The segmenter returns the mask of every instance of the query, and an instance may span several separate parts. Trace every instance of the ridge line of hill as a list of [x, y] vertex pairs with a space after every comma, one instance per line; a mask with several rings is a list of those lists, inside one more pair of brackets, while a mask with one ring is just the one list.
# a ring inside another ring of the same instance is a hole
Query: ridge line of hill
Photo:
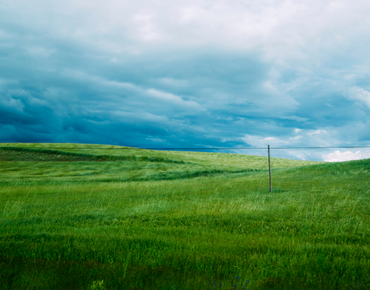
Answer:
[[69, 156], [72, 156], [91, 159], [91, 161], [124, 161], [122, 160], [129, 161], [127, 160], [134, 161], [139, 161], [158, 162], [167, 163], [190, 164], [194, 164], [196, 163], [176, 160], [160, 157], [154, 157], [138, 155], [132, 155], [134, 154], [121, 156], [108, 155], [104, 154], [105, 155], [100, 155], [81, 153], [68, 152], [56, 149], [47, 149], [31, 148], [13, 147], [7, 146], [5, 147], [0, 147], [0, 150], [9, 151], [27, 152], [31, 152], [49, 154]]

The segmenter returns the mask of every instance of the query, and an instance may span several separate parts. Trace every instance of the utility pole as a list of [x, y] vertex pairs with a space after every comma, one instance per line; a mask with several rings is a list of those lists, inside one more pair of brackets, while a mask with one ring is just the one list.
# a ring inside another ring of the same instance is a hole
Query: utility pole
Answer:
[[270, 155], [270, 145], [268, 145], [268, 157], [269, 173], [269, 192], [272, 192], [272, 183], [271, 174], [271, 170]]

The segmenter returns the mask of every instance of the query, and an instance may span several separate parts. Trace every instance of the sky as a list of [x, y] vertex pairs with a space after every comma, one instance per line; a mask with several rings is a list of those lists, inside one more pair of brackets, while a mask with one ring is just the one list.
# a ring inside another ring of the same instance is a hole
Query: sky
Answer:
[[[30, 142], [110, 144], [137, 147], [175, 148], [190, 147], [301, 147], [370, 146], [370, 1], [352, 0], [333, 1], [223, 0], [140, 0], [136, 1], [100, 0], [0, 0], [0, 142]], [[272, 150], [272, 156], [294, 159], [336, 161], [370, 158], [370, 148], [305, 150], [304, 149]], [[236, 150], [228, 152], [266, 156], [267, 150]]]

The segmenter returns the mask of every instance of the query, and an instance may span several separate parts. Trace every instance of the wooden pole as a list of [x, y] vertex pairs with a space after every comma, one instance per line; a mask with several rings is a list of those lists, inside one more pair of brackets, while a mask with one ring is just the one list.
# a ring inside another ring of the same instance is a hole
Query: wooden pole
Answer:
[[272, 183], [271, 174], [271, 170], [270, 155], [270, 145], [268, 145], [268, 157], [269, 173], [269, 192], [272, 192]]

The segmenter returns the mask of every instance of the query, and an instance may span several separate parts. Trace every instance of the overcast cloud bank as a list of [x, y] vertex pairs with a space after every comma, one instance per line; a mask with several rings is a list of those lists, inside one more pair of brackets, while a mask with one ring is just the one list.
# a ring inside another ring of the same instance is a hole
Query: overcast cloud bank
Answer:
[[[366, 1], [198, 1], [117, 1], [77, 0], [73, 1], [19, 0], [0, 1], [0, 142], [71, 142], [111, 144], [146, 147], [200, 147], [219, 146], [223, 147], [300, 146], [327, 146], [370, 145], [370, 66], [368, 50], [370, 39], [368, 28], [370, 24], [370, 2]], [[335, 161], [364, 158], [369, 158], [368, 151], [360, 149], [351, 151], [304, 150], [274, 151], [275, 156], [298, 159]], [[251, 154], [256, 152], [236, 151]]]

